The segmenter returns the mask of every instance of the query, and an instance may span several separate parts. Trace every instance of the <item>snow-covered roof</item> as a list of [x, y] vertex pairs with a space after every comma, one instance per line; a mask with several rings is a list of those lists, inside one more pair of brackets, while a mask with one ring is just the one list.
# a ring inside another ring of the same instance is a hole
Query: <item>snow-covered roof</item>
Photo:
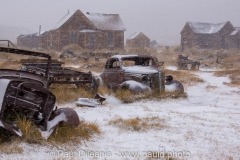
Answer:
[[131, 57], [138, 57], [138, 55], [115, 55], [110, 58], [115, 58], [119, 59]]
[[102, 30], [119, 30], [124, 31], [126, 30], [120, 17], [118, 14], [107, 14], [93, 13], [89, 13], [88, 11], [85, 15], [97, 29]]
[[20, 35], [19, 38], [22, 37], [20, 38], [32, 36], [37, 36], [41, 35], [47, 31], [41, 31], [40, 35], [39, 32], [30, 34]]
[[140, 32], [137, 32], [131, 35], [127, 38], [129, 40], [133, 39], [141, 35], [147, 38], [148, 38], [144, 33]]
[[133, 39], [137, 37], [141, 32], [137, 32], [133, 34], [128, 37], [128, 39]]
[[92, 32], [98, 32], [95, 30], [85, 29], [78, 32], [83, 33], [89, 32], [87, 33]]
[[75, 12], [72, 13], [68, 11], [67, 14], [66, 14], [55, 24], [54, 29], [56, 29], [60, 27], [72, 16]]
[[235, 30], [229, 35], [235, 35], [240, 32], [240, 27], [235, 27]]
[[219, 32], [228, 22], [218, 23], [217, 24], [211, 23], [194, 22], [187, 22], [187, 23], [189, 26], [193, 31], [193, 32], [197, 33], [206, 34], [211, 34]]

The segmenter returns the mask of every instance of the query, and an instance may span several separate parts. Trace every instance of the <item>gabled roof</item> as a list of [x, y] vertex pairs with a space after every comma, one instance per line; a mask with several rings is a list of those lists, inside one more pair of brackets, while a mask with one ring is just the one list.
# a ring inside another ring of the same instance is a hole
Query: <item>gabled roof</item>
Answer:
[[187, 22], [187, 23], [192, 30], [192, 31], [196, 33], [207, 34], [211, 34], [219, 32], [228, 22], [218, 23], [217, 24], [211, 23], [194, 22], [193, 22]]
[[124, 31], [126, 30], [120, 17], [118, 14], [107, 14], [95, 13], [91, 13], [87, 12], [85, 15], [98, 30], [117, 30]]
[[235, 27], [235, 30], [229, 35], [235, 36], [233, 35], [237, 35], [240, 31], [240, 27]]
[[127, 39], [130, 40], [142, 35], [142, 36], [146, 36], [144, 37], [148, 38], [146, 35], [141, 32], [137, 32], [133, 34], [128, 37]]
[[70, 17], [72, 17], [74, 13], [70, 13], [69, 9], [68, 11], [56, 24], [54, 28], [55, 29], [56, 29], [62, 26], [66, 21], [70, 19]]
[[55, 27], [55, 29], [59, 28], [60, 27], [66, 23], [77, 11], [78, 12], [82, 14], [83, 14], [84, 18], [88, 19], [88, 20], [96, 29], [101, 30], [113, 30], [124, 31], [126, 30], [120, 17], [118, 14], [108, 14], [92, 13], [86, 12], [88, 13], [84, 14], [79, 10], [76, 11], [76, 12], [72, 13], [69, 12], [60, 19], [57, 23]]

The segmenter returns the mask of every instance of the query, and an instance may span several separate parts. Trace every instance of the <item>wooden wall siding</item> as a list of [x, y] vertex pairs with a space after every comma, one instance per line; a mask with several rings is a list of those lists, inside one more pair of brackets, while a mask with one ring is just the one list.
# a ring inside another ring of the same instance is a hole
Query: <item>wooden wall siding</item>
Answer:
[[39, 46], [39, 37], [35, 35], [29, 35], [25, 36], [19, 36], [17, 39], [17, 43], [19, 47], [34, 48], [38, 48]]
[[[77, 10], [68, 20], [59, 27], [56, 29], [51, 30], [37, 37], [38, 41], [37, 47], [38, 46], [42, 47], [40, 48], [48, 49], [52, 49], [60, 51], [65, 46], [71, 44], [76, 44], [85, 49], [95, 50], [100, 49], [124, 49], [124, 31], [108, 30], [109, 31], [100, 30], [96, 29], [96, 28], [84, 14], [79, 10]], [[18, 45], [24, 46], [29, 48], [33, 48], [33, 44], [30, 43], [34, 41], [26, 38], [20, 38], [22, 39], [18, 39]], [[112, 36], [112, 42], [113, 43], [109, 44], [109, 34], [113, 35]]]

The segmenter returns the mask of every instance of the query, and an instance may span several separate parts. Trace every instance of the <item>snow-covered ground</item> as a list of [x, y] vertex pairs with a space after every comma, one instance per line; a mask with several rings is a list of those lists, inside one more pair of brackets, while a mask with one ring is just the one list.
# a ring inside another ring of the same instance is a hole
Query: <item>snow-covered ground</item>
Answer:
[[[179, 159], [189, 159], [193, 160], [202, 159], [228, 159], [240, 159], [240, 91], [239, 87], [231, 87], [225, 84], [230, 80], [226, 77], [215, 77], [212, 72], [196, 71], [195, 73], [206, 82], [201, 84], [185, 88], [188, 95], [188, 99], [172, 99], [153, 101], [155, 100], [143, 100], [129, 104], [123, 104], [113, 96], [108, 96], [107, 100], [103, 106], [95, 108], [79, 107], [70, 104], [67, 106], [75, 108], [81, 119], [99, 124], [103, 134], [90, 141], [87, 141], [77, 146], [65, 147], [53, 147], [34, 145], [24, 143], [20, 144], [24, 150], [24, 153], [12, 155], [0, 155], [0, 158], [39, 159], [120, 159], [146, 159], [148, 151], [172, 154]], [[167, 127], [160, 130], [150, 130], [147, 132], [140, 132], [124, 131], [114, 126], [109, 125], [109, 121], [117, 117], [125, 118], [146, 117], [155, 117], [157, 116], [165, 120]]]

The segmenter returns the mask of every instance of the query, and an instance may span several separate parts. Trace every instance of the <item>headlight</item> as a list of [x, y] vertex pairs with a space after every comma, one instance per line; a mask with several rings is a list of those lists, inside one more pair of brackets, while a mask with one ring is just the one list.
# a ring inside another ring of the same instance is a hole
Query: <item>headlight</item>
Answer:
[[151, 78], [149, 76], [145, 75], [143, 75], [141, 79], [143, 84], [148, 85], [146, 86], [150, 86], [151, 82]]

